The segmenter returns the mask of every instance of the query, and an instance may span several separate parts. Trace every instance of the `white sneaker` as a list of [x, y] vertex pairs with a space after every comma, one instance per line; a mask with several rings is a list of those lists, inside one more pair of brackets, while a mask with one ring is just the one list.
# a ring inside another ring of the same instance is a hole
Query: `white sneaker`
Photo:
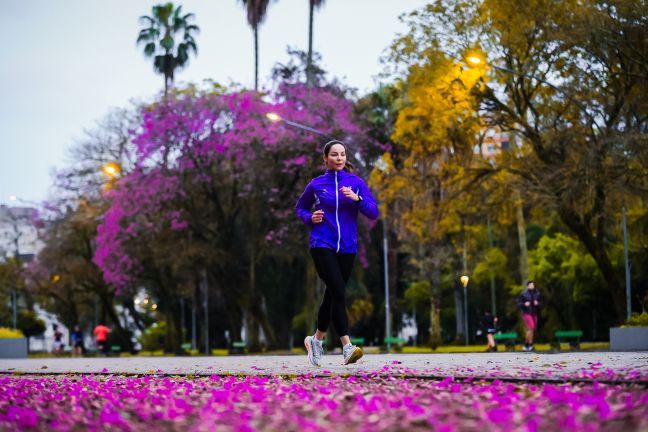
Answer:
[[352, 364], [358, 361], [363, 355], [362, 350], [358, 347], [350, 343], [344, 347], [343, 346], [343, 351], [344, 365]]
[[321, 367], [321, 357], [323, 353], [323, 347], [322, 342], [318, 340], [313, 336], [307, 336], [304, 341], [307, 352], [308, 359], [310, 363], [314, 366]]

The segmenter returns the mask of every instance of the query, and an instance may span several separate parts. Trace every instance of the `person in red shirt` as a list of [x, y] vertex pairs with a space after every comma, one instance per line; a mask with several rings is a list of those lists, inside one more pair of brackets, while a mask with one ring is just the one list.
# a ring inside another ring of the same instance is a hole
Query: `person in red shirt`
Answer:
[[105, 354], [107, 351], [107, 344], [108, 334], [111, 330], [101, 322], [100, 324], [96, 326], [93, 332], [95, 339], [98, 351]]

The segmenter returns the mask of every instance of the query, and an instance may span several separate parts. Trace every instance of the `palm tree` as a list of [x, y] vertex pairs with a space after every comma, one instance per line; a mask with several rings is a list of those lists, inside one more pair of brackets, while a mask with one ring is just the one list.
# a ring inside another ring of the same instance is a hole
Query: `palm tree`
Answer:
[[307, 63], [306, 73], [307, 81], [307, 85], [310, 87], [312, 84], [313, 79], [312, 66], [312, 59], [313, 51], [312, 47], [313, 43], [313, 24], [314, 10], [321, 7], [325, 2], [325, 0], [309, 0], [309, 41]]
[[255, 58], [255, 91], [258, 91], [258, 28], [265, 18], [267, 10], [270, 0], [241, 0], [247, 11], [247, 19], [254, 32]]
[[[137, 40], [137, 44], [144, 44], [144, 53], [146, 57], [154, 57], [154, 70], [164, 76], [165, 92], [166, 98], [169, 86], [173, 84], [175, 70], [183, 67], [187, 64], [190, 52], [197, 54], [197, 45], [192, 34], [200, 32], [198, 26], [190, 23], [196, 15], [189, 13], [182, 16], [181, 5], [174, 9], [173, 3], [152, 6], [152, 16], [140, 16], [140, 22], [147, 27], [140, 30]], [[181, 37], [181, 43], [175, 42]]]

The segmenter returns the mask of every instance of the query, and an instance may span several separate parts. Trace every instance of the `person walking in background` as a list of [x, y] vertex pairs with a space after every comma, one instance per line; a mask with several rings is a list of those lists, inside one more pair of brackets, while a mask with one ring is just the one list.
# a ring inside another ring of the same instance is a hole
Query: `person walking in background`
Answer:
[[63, 341], [63, 334], [61, 330], [59, 329], [58, 324], [53, 324], [53, 352], [55, 355], [59, 355], [63, 353], [63, 351], [65, 344]]
[[497, 352], [497, 347], [494, 339], [494, 335], [496, 332], [498, 318], [492, 314], [490, 310], [487, 310], [482, 318], [482, 328], [486, 335], [487, 341], [487, 352]]
[[108, 334], [111, 330], [101, 322], [100, 324], [96, 326], [93, 332], [95, 339], [98, 352], [105, 354], [107, 353], [107, 344]]
[[345, 144], [336, 140], [324, 144], [323, 159], [326, 166], [326, 172], [309, 183], [296, 204], [296, 214], [310, 229], [310, 251], [317, 273], [327, 286], [318, 312], [316, 333], [312, 336], [307, 336], [304, 341], [309, 361], [313, 366], [321, 366], [321, 357], [323, 353], [322, 342], [332, 320], [343, 346], [342, 352], [344, 365], [357, 362], [363, 355], [362, 349], [350, 343], [345, 297], [345, 288], [351, 274], [357, 250], [357, 218], [359, 212], [371, 219], [378, 219], [378, 209], [370, 190], [363, 180], [357, 176], [348, 172], [352, 167], [347, 161], [347, 149]]
[[71, 335], [72, 352], [72, 356], [82, 356], [84, 350], [83, 335], [82, 331], [80, 329], [79, 325], [75, 325], [75, 326]]
[[528, 281], [526, 290], [525, 290], [517, 297], [517, 304], [520, 308], [526, 329], [525, 344], [523, 348], [524, 351], [533, 351], [534, 336], [538, 325], [538, 315], [541, 304], [541, 299], [539, 291], [536, 289], [533, 281]]

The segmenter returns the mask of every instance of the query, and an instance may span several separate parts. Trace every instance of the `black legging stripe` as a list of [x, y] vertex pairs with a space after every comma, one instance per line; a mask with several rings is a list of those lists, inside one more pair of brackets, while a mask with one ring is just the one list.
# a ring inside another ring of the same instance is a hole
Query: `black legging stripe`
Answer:
[[312, 248], [310, 251], [312, 257], [319, 277], [324, 281], [326, 288], [324, 296], [318, 312], [317, 329], [323, 332], [327, 331], [332, 318], [335, 329], [339, 336], [344, 336], [349, 334], [345, 297], [345, 288], [351, 274], [356, 254], [352, 253], [348, 254], [337, 253], [331, 249], [323, 248]]

